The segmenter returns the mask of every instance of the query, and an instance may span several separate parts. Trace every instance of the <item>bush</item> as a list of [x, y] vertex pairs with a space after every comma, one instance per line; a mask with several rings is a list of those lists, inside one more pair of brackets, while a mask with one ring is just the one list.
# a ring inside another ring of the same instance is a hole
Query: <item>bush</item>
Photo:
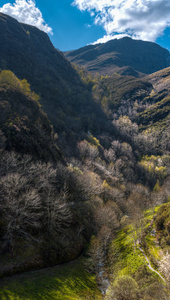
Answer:
[[107, 299], [109, 300], [113, 299], [122, 300], [135, 300], [139, 299], [138, 296], [138, 286], [136, 282], [131, 276], [127, 276], [123, 275], [118, 277], [117, 278], [114, 283], [109, 289], [108, 291], [108, 295]]

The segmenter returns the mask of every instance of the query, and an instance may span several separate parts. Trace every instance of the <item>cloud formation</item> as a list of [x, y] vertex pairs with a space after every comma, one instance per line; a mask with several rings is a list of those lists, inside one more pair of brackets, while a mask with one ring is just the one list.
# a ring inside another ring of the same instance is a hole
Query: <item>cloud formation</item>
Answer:
[[46, 24], [43, 18], [41, 11], [36, 6], [36, 4], [34, 0], [15, 0], [15, 3], [13, 4], [9, 3], [5, 4], [1, 7], [0, 8], [0, 12], [7, 14], [13, 17], [19, 21], [20, 22], [35, 26], [41, 30], [47, 33], [51, 33], [52, 35], [52, 28], [47, 25], [49, 24]]
[[162, 35], [166, 27], [170, 26], [170, 0], [74, 0], [73, 5], [78, 7], [77, 8], [82, 11], [88, 10], [91, 15], [94, 19], [94, 23], [97, 25], [102, 25], [106, 32], [106, 36], [94, 43], [101, 42], [105, 42], [111, 39], [116, 38], [120, 38], [124, 36], [131, 36], [132, 38], [146, 40], [151, 41], [155, 41], [158, 37]]

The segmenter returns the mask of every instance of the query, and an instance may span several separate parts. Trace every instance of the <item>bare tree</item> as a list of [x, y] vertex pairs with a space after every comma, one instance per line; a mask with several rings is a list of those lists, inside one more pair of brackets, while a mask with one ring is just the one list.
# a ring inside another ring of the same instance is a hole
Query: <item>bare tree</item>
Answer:
[[112, 284], [110, 286], [107, 293], [106, 299], [109, 300], [115, 299], [118, 300], [135, 300], [139, 299], [139, 291], [138, 286], [136, 282], [131, 276], [124, 275], [116, 278], [115, 282]]
[[169, 284], [170, 286], [170, 254], [167, 252], [163, 257], [159, 264], [159, 270], [163, 273]]
[[96, 208], [95, 214], [95, 218], [96, 222], [97, 230], [100, 230], [103, 226], [107, 226], [113, 232], [119, 228], [119, 224], [118, 217], [116, 212], [116, 208], [110, 200], [109, 202], [101, 207]]
[[3, 217], [4, 231], [3, 242], [4, 240], [4, 245], [9, 247], [12, 253], [18, 240], [28, 241], [35, 240], [35, 237], [33, 237], [32, 232], [34, 230], [38, 230], [41, 226], [40, 222], [41, 212], [40, 213], [41, 203], [40, 198], [36, 190], [32, 188], [28, 188], [26, 178], [25, 178], [19, 174], [10, 174], [2, 178], [0, 185], [0, 191], [1, 189], [0, 198], [0, 211]]
[[69, 227], [72, 220], [72, 214], [69, 206], [66, 200], [68, 196], [66, 191], [62, 191], [58, 193], [57, 192], [52, 186], [49, 185], [44, 187], [42, 193], [41, 191], [41, 195], [43, 203], [43, 221], [44, 225], [47, 230], [47, 232], [51, 234], [52, 235], [64, 233], [65, 229]]
[[0, 129], [0, 150], [4, 149], [5, 147], [5, 143], [6, 139], [5, 136], [4, 136], [2, 131]]

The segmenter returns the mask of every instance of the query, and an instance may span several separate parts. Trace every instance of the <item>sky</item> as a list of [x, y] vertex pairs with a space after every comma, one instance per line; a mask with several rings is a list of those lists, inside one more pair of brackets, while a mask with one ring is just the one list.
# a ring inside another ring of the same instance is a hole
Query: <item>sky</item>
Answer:
[[125, 36], [129, 36], [135, 39], [140, 39], [157, 43], [170, 51], [170, 0], [15, 0], [11, 1], [7, 0], [0, 0], [0, 11], [9, 15], [15, 18], [20, 22], [26, 23], [35, 26], [44, 31], [48, 34], [52, 42], [57, 49], [64, 51], [74, 50], [89, 44], [102, 43], [115, 38], [121, 38]]

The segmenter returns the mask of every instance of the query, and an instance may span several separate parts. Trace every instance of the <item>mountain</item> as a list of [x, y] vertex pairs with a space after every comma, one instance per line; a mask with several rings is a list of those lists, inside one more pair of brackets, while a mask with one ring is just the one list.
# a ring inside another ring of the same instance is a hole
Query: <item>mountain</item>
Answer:
[[[34, 82], [34, 85], [41, 84], [41, 78], [44, 74], [48, 83], [49, 75], [57, 82], [57, 81], [62, 85], [62, 80], [67, 81], [68, 79], [73, 83], [75, 78], [77, 79], [76, 73], [71, 67], [68, 61], [66, 60], [61, 52], [56, 50], [52, 44], [47, 34], [40, 30], [35, 27], [28, 25], [19, 23], [17, 20], [7, 15], [0, 13], [0, 33], [1, 45], [0, 49], [1, 55], [0, 62], [1, 68], [5, 69], [5, 68], [15, 72], [18, 77], [22, 77], [25, 76], [29, 82]], [[34, 81], [36, 78], [36, 84]]]
[[[55, 129], [58, 132], [65, 130], [71, 131], [73, 129], [79, 131], [79, 128], [83, 128], [87, 127], [87, 119], [85, 115], [94, 114], [98, 109], [96, 104], [91, 99], [90, 94], [82, 82], [79, 75], [60, 51], [56, 50], [52, 44], [47, 34], [32, 26], [20, 23], [13, 18], [4, 14], [0, 13], [0, 69], [10, 70], [20, 79], [26, 78], [32, 89], [34, 91], [40, 96], [40, 103], [47, 114]], [[80, 119], [75, 120], [75, 113], [79, 112]], [[91, 119], [91, 124], [94, 123], [93, 119], [97, 119], [93, 116]]]
[[[35, 27], [28, 25], [19, 23], [18, 21], [13, 18], [6, 15], [0, 13], [0, 30], [1, 48], [0, 46], [1, 57], [0, 62], [1, 68], [5, 69], [5, 68], [15, 72], [18, 77], [22, 77], [25, 76], [30, 83], [34, 82], [34, 86], [38, 84], [39, 86], [41, 83], [42, 75], [46, 76], [47, 84], [49, 79], [48, 76], [50, 75], [52, 79], [62, 85], [63, 77], [65, 84], [68, 79], [73, 83], [76, 77], [76, 73], [74, 71], [71, 67], [69, 63], [64, 57], [62, 53], [56, 50], [50, 41], [49, 36]], [[36, 79], [36, 83], [34, 80]]]
[[66, 52], [65, 55], [69, 60], [71, 62], [80, 66], [84, 66], [88, 71], [94, 72], [98, 72], [103, 75], [112, 75], [116, 73], [123, 75], [130, 75], [135, 77], [139, 77], [143, 74], [150, 74], [164, 68], [170, 66], [170, 56], [169, 51], [165, 49], [156, 44], [151, 42], [147, 42], [139, 40], [134, 40], [128, 37], [124, 37], [126, 38], [112, 40], [106, 43], [86, 46], [77, 50]]
[[[110, 76], [102, 76], [71, 64], [60, 51], [56, 50], [45, 33], [31, 26], [20, 23], [8, 16], [0, 14], [0, 216], [0, 276], [9, 275], [28, 270], [70, 261], [82, 254], [83, 268], [96, 275], [97, 283], [103, 290], [108, 278], [111, 282], [118, 279], [120, 274], [131, 276], [130, 281], [133, 285], [140, 284], [140, 294], [133, 299], [149, 299], [153, 281], [157, 285], [154, 276], [148, 280], [149, 273], [145, 271], [147, 267], [146, 262], [137, 260], [141, 252], [138, 248], [138, 240], [141, 239], [143, 250], [148, 258], [153, 259], [147, 252], [148, 246], [142, 236], [147, 237], [147, 232], [143, 226], [143, 214], [146, 210], [146, 227], [155, 230], [148, 211], [151, 207], [151, 215], [155, 206], [168, 201], [170, 160], [169, 149], [169, 116], [170, 67], [141, 78], [123, 75], [132, 67], [124, 67], [121, 74], [114, 74]], [[168, 242], [168, 224], [161, 238], [159, 252], [164, 251]], [[157, 257], [153, 256], [155, 269], [157, 268]], [[113, 259], [120, 259], [115, 269]], [[169, 221], [165, 217], [160, 229]], [[155, 248], [160, 236], [158, 231], [158, 237], [155, 237]], [[144, 278], [144, 283], [140, 282], [140, 277]], [[70, 287], [76, 286], [72, 280]], [[116, 248], [112, 248], [115, 240]], [[42, 295], [47, 295], [44, 289]], [[128, 247], [126, 237], [130, 243]], [[147, 283], [147, 290], [143, 291]], [[133, 259], [134, 265], [130, 267]], [[111, 273], [115, 271], [115, 277]]]

